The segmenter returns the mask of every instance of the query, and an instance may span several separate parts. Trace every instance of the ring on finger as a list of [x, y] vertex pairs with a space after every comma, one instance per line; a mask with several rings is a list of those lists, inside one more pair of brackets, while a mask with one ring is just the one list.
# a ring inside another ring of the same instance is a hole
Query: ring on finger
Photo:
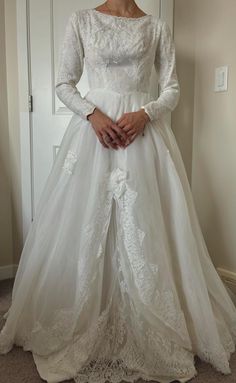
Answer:
[[105, 138], [104, 138], [106, 142], [112, 143], [113, 144], [117, 144], [116, 139], [112, 139], [109, 135], [105, 135]]
[[106, 134], [104, 137], [104, 140], [107, 142], [111, 142], [111, 137], [110, 136]]

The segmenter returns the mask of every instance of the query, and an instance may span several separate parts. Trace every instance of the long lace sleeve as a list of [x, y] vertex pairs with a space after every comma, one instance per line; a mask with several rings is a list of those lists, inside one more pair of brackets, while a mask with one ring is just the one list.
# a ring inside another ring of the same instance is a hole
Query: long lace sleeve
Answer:
[[143, 106], [144, 109], [149, 116], [150, 120], [154, 120], [164, 116], [165, 114], [174, 110], [177, 105], [179, 100], [180, 92], [179, 84], [176, 71], [176, 66], [175, 47], [171, 32], [167, 22], [162, 21], [161, 32], [156, 52], [154, 64], [159, 80], [160, 94], [157, 100], [149, 102], [149, 103]]
[[75, 113], [79, 114], [83, 119], [87, 119], [87, 116], [92, 113], [96, 106], [84, 97], [82, 97], [76, 86], [80, 79], [83, 71], [84, 60], [84, 51], [78, 26], [78, 17], [74, 11], [70, 17], [67, 23], [64, 39], [61, 49], [59, 62], [59, 66], [56, 84], [55, 87], [56, 93], [59, 99], [71, 110]]

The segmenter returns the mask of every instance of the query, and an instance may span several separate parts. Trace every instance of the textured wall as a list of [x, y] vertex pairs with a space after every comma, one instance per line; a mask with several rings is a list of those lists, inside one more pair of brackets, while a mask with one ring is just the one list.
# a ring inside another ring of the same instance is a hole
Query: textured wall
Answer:
[[[180, 146], [188, 173], [191, 177], [191, 183], [196, 207], [200, 222], [210, 255], [215, 265], [236, 272], [236, 238], [235, 234], [236, 216], [236, 179], [235, 175], [236, 161], [236, 152], [235, 148], [236, 136], [236, 110], [235, 106], [236, 94], [236, 62], [235, 37], [235, 26], [236, 4], [235, 0], [175, 0], [175, 34], [178, 70], [182, 92], [181, 101], [173, 115], [173, 129]], [[229, 64], [229, 88], [227, 93], [214, 93], [214, 77], [215, 67]]]
[[174, 35], [176, 50], [176, 60], [177, 72], [180, 84], [180, 99], [178, 105], [172, 114], [172, 128], [181, 151], [189, 180], [191, 183], [192, 153], [193, 119], [194, 93], [194, 68], [195, 64], [194, 59], [194, 35], [195, 31], [194, 26], [194, 13], [193, 0], [175, 0], [174, 17]]
[[7, 105], [7, 90], [6, 67], [6, 61], [5, 32], [4, 7], [4, 0], [0, 0], [0, 53], [1, 51], [0, 60], [0, 90], [1, 88], [0, 97], [0, 266], [4, 266], [13, 263], [13, 255], [12, 224], [11, 194], [10, 165], [9, 142], [8, 116]]
[[[0, 84], [1, 89], [0, 96], [0, 267], [17, 263], [22, 245], [21, 232], [21, 204], [20, 181], [20, 150], [19, 127], [18, 91], [17, 62], [17, 48], [16, 17], [16, 0], [0, 0]], [[4, 273], [4, 269], [0, 269], [0, 275]]]
[[[235, 26], [236, 4], [235, 0], [197, 0], [195, 4], [196, 32], [195, 79], [194, 131], [193, 140], [192, 186], [201, 222], [210, 252], [216, 265], [236, 272], [236, 237], [235, 233], [236, 219], [236, 148], [236, 109], [235, 105], [236, 95], [236, 61], [235, 38]], [[229, 64], [229, 85], [228, 92], [218, 93], [213, 92], [214, 82], [214, 75], [215, 67]]]

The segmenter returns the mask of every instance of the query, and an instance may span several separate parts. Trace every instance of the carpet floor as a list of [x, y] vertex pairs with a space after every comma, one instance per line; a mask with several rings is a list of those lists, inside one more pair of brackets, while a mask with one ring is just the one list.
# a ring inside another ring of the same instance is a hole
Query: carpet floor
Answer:
[[[4, 355], [0, 355], [0, 383], [37, 383], [44, 382], [46, 381], [41, 379], [37, 371], [32, 355], [30, 351], [24, 351], [20, 346], [14, 346], [8, 354]], [[203, 362], [196, 356], [196, 368], [198, 372], [198, 376], [191, 380], [191, 383], [236, 383], [236, 352], [231, 356], [230, 365], [233, 374], [227, 375], [223, 375], [215, 370], [208, 364]], [[0, 329], [5, 321], [2, 320], [2, 316], [9, 306], [11, 301], [11, 294], [13, 283], [13, 279], [0, 281]], [[64, 383], [74, 383], [73, 379], [68, 381], [64, 381]], [[142, 383], [141, 379], [138, 383]]]

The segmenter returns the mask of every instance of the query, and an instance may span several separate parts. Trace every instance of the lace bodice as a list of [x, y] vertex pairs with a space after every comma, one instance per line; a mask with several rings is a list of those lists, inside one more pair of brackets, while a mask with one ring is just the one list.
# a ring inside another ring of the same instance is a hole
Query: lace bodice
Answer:
[[176, 72], [175, 47], [168, 24], [163, 20], [152, 15], [147, 15], [137, 18], [130, 18], [108, 15], [94, 9], [86, 9], [73, 12], [68, 21], [60, 56], [58, 73], [56, 85], [56, 93], [60, 100], [71, 110], [86, 119], [88, 114], [92, 112], [96, 106], [81, 95], [76, 86], [82, 74], [84, 65], [86, 65], [90, 89], [97, 88], [105, 88], [120, 92], [130, 92], [134, 91], [149, 92], [151, 70], [154, 63], [158, 75], [160, 90], [158, 99], [147, 103], [144, 107], [151, 120], [156, 119], [167, 112], [172, 111], [177, 105], [179, 97], [179, 85]]

